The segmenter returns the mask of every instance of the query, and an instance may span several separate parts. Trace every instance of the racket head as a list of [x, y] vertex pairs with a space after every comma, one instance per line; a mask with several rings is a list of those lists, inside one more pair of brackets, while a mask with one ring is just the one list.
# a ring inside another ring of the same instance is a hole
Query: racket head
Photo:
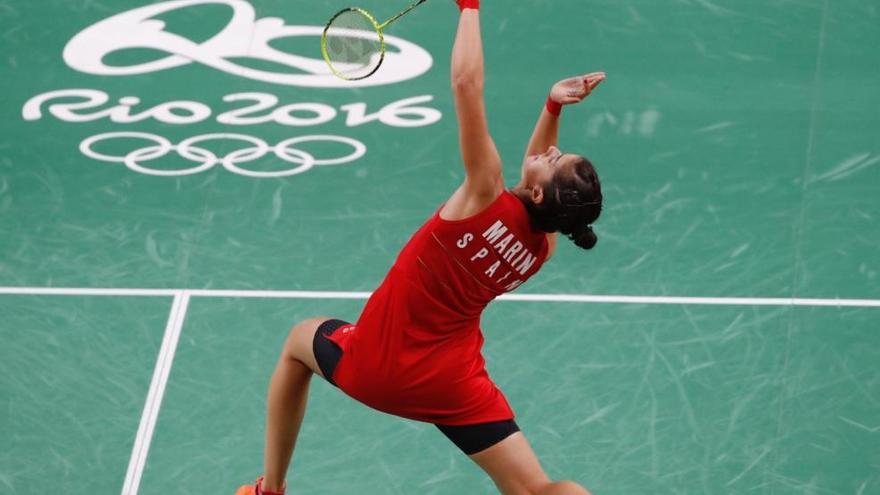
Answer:
[[364, 79], [374, 74], [384, 61], [385, 49], [384, 37], [380, 25], [370, 13], [360, 8], [350, 7], [337, 12], [327, 23], [322, 34], [321, 43], [322, 54], [332, 73], [342, 79], [353, 81]]

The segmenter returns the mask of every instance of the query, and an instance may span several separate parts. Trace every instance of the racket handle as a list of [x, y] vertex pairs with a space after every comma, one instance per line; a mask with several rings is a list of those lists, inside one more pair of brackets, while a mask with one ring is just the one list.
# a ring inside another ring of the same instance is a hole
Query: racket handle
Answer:
[[557, 117], [559, 117], [561, 113], [562, 108], [561, 104], [553, 100], [551, 96], [548, 95], [547, 100], [545, 106], [548, 112]]
[[470, 9], [479, 10], [480, 5], [479, 4], [479, 0], [456, 0], [456, 4], [457, 3], [461, 11], [463, 11], [466, 9]]

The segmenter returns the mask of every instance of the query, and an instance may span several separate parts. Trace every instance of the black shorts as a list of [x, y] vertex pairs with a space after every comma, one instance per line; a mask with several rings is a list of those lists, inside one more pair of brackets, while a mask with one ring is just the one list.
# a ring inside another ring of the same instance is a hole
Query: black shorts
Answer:
[[[473, 455], [494, 445], [521, 430], [513, 419], [509, 420], [471, 425], [455, 426], [435, 424], [438, 429], [467, 455]], [[333, 385], [337, 386], [332, 377], [343, 352], [332, 340], [325, 338], [341, 327], [351, 324], [342, 320], [331, 319], [322, 323], [316, 331], [313, 342], [313, 351], [318, 365], [325, 379]]]
[[334, 371], [343, 354], [341, 348], [327, 337], [341, 327], [351, 324], [342, 320], [335, 319], [331, 319], [322, 323], [318, 328], [314, 336], [313, 343], [313, 351], [318, 365], [325, 379], [333, 385], [337, 386], [332, 377]]

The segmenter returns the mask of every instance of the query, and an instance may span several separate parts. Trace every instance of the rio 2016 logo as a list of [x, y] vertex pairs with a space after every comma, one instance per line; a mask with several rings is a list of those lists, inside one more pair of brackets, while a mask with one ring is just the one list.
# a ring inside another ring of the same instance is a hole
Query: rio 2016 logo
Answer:
[[[332, 76], [328, 66], [322, 58], [314, 58], [282, 52], [269, 45], [276, 39], [301, 36], [321, 37], [323, 26], [287, 26], [281, 18], [256, 19], [254, 8], [246, 0], [175, 0], [146, 6], [113, 16], [97, 23], [79, 33], [70, 40], [64, 51], [64, 59], [71, 68], [82, 72], [99, 75], [134, 75], [166, 70], [196, 62], [236, 76], [276, 84], [313, 87], [359, 87], [391, 84], [414, 78], [429, 70], [433, 61], [429, 53], [417, 45], [393, 36], [385, 36], [385, 42], [396, 50], [387, 52], [381, 71], [362, 81], [346, 81]], [[163, 22], [152, 18], [171, 11], [206, 4], [222, 4], [232, 8], [233, 14], [227, 25], [213, 37], [200, 44], [179, 35], [165, 31]], [[167, 57], [149, 62], [125, 66], [110, 66], [103, 63], [105, 57], [113, 52], [132, 48], [146, 48], [168, 53]], [[293, 74], [264, 71], [233, 63], [229, 58], [244, 58], [272, 62], [303, 71], [308, 74]]]
[[[362, 81], [346, 81], [333, 76], [323, 59], [283, 52], [271, 46], [271, 41], [292, 37], [314, 37], [316, 45], [324, 27], [288, 25], [280, 18], [257, 18], [253, 6], [245, 0], [173, 0], [149, 5], [111, 16], [85, 29], [73, 37], [64, 48], [63, 57], [68, 66], [78, 71], [101, 76], [129, 76], [170, 70], [194, 63], [201, 64], [234, 76], [272, 84], [328, 89], [376, 86], [399, 83], [422, 75], [432, 67], [433, 59], [427, 51], [411, 42], [392, 36], [385, 36], [385, 42], [395, 49], [388, 52], [381, 71]], [[98, 160], [125, 164], [129, 170], [145, 174], [166, 176], [187, 175], [210, 169], [219, 162], [226, 170], [250, 177], [279, 177], [303, 172], [315, 165], [348, 163], [366, 154], [366, 146], [354, 138], [324, 134], [290, 137], [272, 148], [259, 138], [228, 132], [212, 133], [187, 139], [174, 146], [163, 136], [126, 129], [83, 139], [79, 149], [88, 157]], [[440, 111], [423, 105], [433, 100], [432, 95], [421, 95], [391, 102], [370, 114], [364, 102], [345, 103], [337, 109], [324, 103], [300, 102], [281, 104], [275, 95], [263, 91], [228, 94], [223, 102], [253, 102], [217, 115], [216, 122], [228, 126], [244, 126], [270, 123], [290, 127], [316, 126], [332, 121], [341, 112], [346, 114], [345, 123], [348, 128], [376, 121], [391, 127], [420, 127], [434, 124], [443, 117]], [[123, 96], [109, 106], [110, 96], [101, 90], [76, 88], [51, 91], [30, 98], [23, 106], [22, 117], [29, 121], [42, 120], [44, 107], [56, 119], [72, 123], [106, 120], [123, 125], [152, 121], [175, 125], [195, 124], [210, 119], [216, 112], [208, 103], [186, 100], [170, 101], [147, 108], [138, 108], [142, 101], [136, 96]], [[212, 37], [200, 43], [165, 30], [165, 23], [155, 17], [177, 10], [211, 4], [225, 5], [233, 10], [227, 25]], [[314, 141], [346, 142], [354, 149], [353, 153], [337, 158], [316, 158], [293, 144]], [[91, 147], [96, 143], [123, 137], [147, 139], [155, 144], [131, 150], [119, 157], [98, 153]], [[221, 159], [192, 144], [207, 137], [211, 140], [223, 139], [250, 142], [253, 146]], [[108, 65], [104, 61], [110, 54], [127, 49], [148, 49], [165, 53], [164, 58], [125, 65]], [[269, 150], [280, 160], [297, 164], [295, 168], [279, 172], [262, 172], [238, 168], [235, 164], [262, 158]], [[142, 161], [156, 159], [174, 150], [179, 157], [199, 165], [184, 165], [175, 170], [150, 169], [140, 165]], [[275, 72], [247, 67], [231, 61], [245, 58], [290, 68], [291, 72]]]

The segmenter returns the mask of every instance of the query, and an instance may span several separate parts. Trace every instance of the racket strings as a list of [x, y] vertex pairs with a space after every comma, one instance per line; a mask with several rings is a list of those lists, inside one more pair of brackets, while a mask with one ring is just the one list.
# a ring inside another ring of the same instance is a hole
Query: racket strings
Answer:
[[328, 26], [326, 32], [326, 55], [331, 66], [337, 74], [348, 79], [354, 79], [366, 77], [373, 73], [378, 66], [382, 49], [382, 42], [373, 21], [357, 10], [343, 11], [335, 17]]

